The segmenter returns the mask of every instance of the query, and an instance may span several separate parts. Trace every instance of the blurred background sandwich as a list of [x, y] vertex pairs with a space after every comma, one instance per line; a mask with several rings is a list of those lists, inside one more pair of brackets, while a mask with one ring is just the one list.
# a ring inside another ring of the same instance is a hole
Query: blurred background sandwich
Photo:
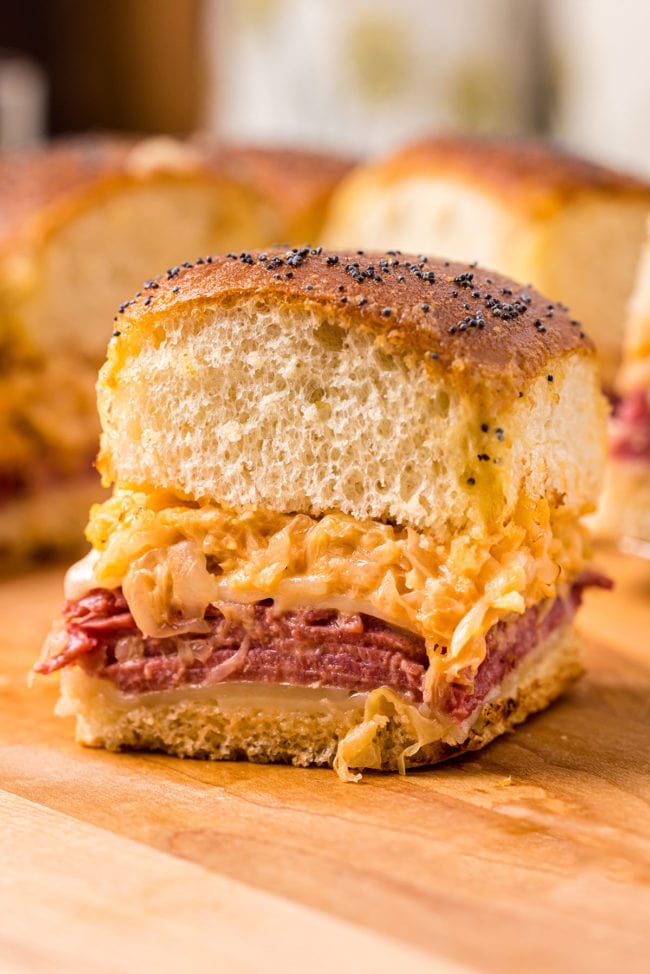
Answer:
[[601, 504], [595, 526], [598, 532], [608, 538], [624, 538], [627, 549], [650, 555], [650, 220], [648, 232], [639, 263], [635, 287], [629, 306], [623, 348], [623, 363], [617, 377], [616, 386], [617, 395], [610, 423], [610, 457]]
[[650, 207], [650, 184], [589, 162], [539, 142], [441, 137], [417, 142], [383, 159], [358, 168], [343, 183], [335, 195], [324, 239], [334, 246], [397, 247], [406, 251], [448, 255], [456, 260], [475, 261], [533, 285], [554, 300], [562, 301], [590, 332], [598, 348], [605, 386], [611, 390], [621, 357], [624, 323]]
[[13, 563], [76, 543], [84, 520], [81, 511], [100, 489], [92, 465], [99, 441], [93, 386], [112, 331], [119, 330], [124, 296], [136, 291], [151, 274], [209, 254], [319, 236], [328, 195], [348, 165], [335, 157], [309, 152], [218, 147], [207, 141], [191, 142], [159, 137], [143, 140], [90, 137], [63, 141], [40, 149], [6, 153], [0, 160], [0, 339], [3, 359], [0, 374], [0, 556]]

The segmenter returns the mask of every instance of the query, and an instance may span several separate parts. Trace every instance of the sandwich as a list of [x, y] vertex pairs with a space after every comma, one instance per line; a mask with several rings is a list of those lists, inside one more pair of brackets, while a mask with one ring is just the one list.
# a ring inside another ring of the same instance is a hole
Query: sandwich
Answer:
[[[173, 268], [187, 258], [219, 249], [240, 251], [245, 242], [263, 247], [279, 240], [297, 243], [320, 231], [327, 197], [348, 165], [340, 160], [308, 153], [226, 148], [159, 138], [140, 140], [91, 137], [60, 142], [42, 149], [0, 156], [0, 339], [3, 359], [0, 380], [0, 553], [4, 567], [79, 543], [88, 506], [100, 491], [92, 465], [98, 441], [94, 386], [113, 326], [117, 327], [124, 308], [115, 313], [120, 300], [162, 266]], [[270, 187], [291, 181], [292, 191], [281, 195]]]
[[581, 320], [598, 347], [606, 390], [612, 391], [621, 356], [624, 322], [650, 206], [650, 184], [570, 155], [550, 144], [456, 137], [429, 138], [405, 147], [384, 159], [359, 166], [340, 185], [333, 199], [323, 242], [339, 247], [400, 247], [406, 251], [443, 254], [465, 261], [475, 260], [523, 282], [530, 282], [550, 298], [570, 306], [576, 318]]
[[161, 750], [179, 756], [334, 766], [344, 780], [356, 779], [363, 769], [403, 770], [481, 747], [555, 699], [582, 671], [574, 618], [585, 585], [605, 582], [588, 567], [588, 538], [579, 518], [594, 509], [605, 455], [606, 409], [591, 341], [558, 305], [500, 275], [471, 266], [395, 253], [331, 252], [306, 248], [217, 257], [152, 281], [126, 308], [97, 383], [102, 432], [98, 466], [113, 496], [91, 510], [87, 533], [92, 549], [67, 575], [65, 606], [45, 644], [36, 673], [61, 672], [60, 714], [75, 715], [77, 740], [91, 746]]
[[622, 366], [617, 378], [616, 389], [617, 395], [610, 423], [610, 458], [606, 472], [604, 490], [596, 517], [592, 526], [599, 536], [612, 539], [623, 539], [625, 547], [638, 553], [650, 555], [650, 220], [648, 233], [639, 264], [636, 284], [630, 303], [626, 326]]

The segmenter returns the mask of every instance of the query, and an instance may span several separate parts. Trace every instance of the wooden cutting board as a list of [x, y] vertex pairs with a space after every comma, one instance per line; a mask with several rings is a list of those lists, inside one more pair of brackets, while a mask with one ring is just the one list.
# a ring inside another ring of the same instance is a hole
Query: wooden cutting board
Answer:
[[329, 771], [183, 761], [158, 755], [113, 754], [79, 748], [72, 741], [72, 722], [53, 717], [57, 681], [41, 680], [28, 690], [25, 677], [60, 600], [62, 571], [53, 570], [0, 584], [0, 971], [333, 971], [402, 971], [633, 972], [650, 970], [650, 563], [604, 551], [599, 564], [618, 580], [615, 593], [589, 592], [580, 625], [585, 635], [588, 676], [556, 706], [483, 752], [432, 770], [411, 773], [405, 778], [367, 773], [360, 785], [345, 785]]

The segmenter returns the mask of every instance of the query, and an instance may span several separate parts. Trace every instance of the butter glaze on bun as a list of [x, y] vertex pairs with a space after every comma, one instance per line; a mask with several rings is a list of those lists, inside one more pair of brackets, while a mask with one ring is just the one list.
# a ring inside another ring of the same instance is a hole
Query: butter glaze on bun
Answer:
[[592, 344], [563, 308], [495, 273], [462, 264], [394, 253], [329, 252], [307, 247], [204, 258], [193, 266], [172, 267], [123, 304], [97, 388], [103, 431], [99, 467], [115, 495], [92, 510], [87, 532], [93, 551], [67, 575], [67, 603], [47, 642], [36, 672], [63, 670], [61, 712], [76, 714], [78, 740], [89, 745], [159, 749], [186, 756], [330, 764], [348, 781], [364, 768], [403, 770], [482, 746], [555, 698], [581, 671], [573, 620], [584, 586], [601, 580], [585, 569], [588, 550], [579, 517], [594, 507], [605, 455], [605, 408]]

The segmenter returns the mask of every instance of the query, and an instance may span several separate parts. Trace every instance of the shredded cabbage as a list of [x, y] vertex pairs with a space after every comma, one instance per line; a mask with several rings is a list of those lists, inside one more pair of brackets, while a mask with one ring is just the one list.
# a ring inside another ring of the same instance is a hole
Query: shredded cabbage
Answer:
[[123, 580], [123, 592], [134, 620], [141, 632], [151, 636], [161, 637], [189, 632], [197, 633], [209, 631], [209, 625], [204, 619], [206, 608], [211, 603], [213, 589], [209, 573], [206, 568], [205, 557], [193, 541], [178, 541], [165, 549], [164, 557], [160, 557], [160, 549], [150, 549], [136, 558]]
[[463, 739], [467, 729], [453, 725], [451, 721], [445, 722], [437, 716], [425, 716], [417, 705], [407, 703], [388, 687], [381, 687], [369, 693], [365, 705], [363, 721], [351, 729], [339, 743], [334, 761], [334, 769], [344, 782], [358, 782], [362, 776], [360, 771], [354, 772], [350, 769], [382, 769], [381, 748], [376, 739], [379, 732], [391, 719], [403, 725], [406, 738], [412, 741], [397, 756], [397, 767], [400, 774], [406, 773], [406, 760], [414, 756], [423, 747], [437, 741], [454, 744]]

